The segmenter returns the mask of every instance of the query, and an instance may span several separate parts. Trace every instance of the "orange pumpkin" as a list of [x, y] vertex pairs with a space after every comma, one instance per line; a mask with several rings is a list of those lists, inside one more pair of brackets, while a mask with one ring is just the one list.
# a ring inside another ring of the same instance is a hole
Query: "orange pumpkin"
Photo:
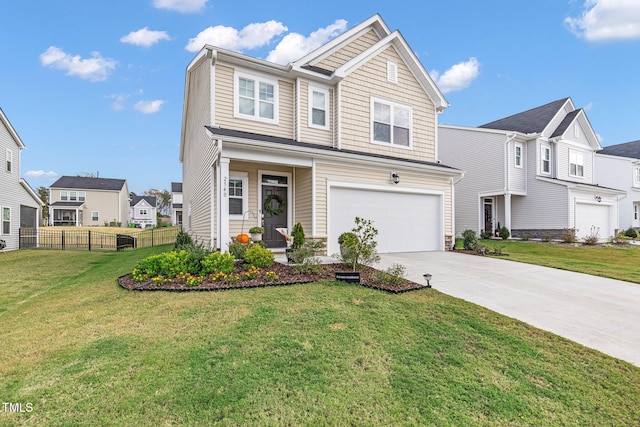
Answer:
[[250, 235], [242, 233], [244, 234], [239, 234], [236, 236], [236, 240], [240, 243], [248, 243], [249, 241], [249, 236]]

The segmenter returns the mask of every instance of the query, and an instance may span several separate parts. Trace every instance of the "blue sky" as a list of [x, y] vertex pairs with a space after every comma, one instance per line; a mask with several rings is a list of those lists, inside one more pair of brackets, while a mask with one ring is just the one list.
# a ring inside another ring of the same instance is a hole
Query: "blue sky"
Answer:
[[0, 28], [0, 106], [26, 145], [21, 158], [21, 174], [33, 187], [48, 186], [59, 176], [98, 173], [102, 177], [127, 179], [130, 190], [140, 194], [149, 189], [170, 189], [170, 182], [182, 180], [179, 150], [185, 67], [204, 42], [286, 64], [378, 12], [392, 30], [398, 29], [442, 90], [451, 105], [440, 117], [440, 123], [475, 126], [569, 96], [579, 108], [584, 108], [603, 146], [640, 139], [640, 75], [637, 64], [640, 57], [640, 3], [636, 0], [537, 0], [533, 1], [475, 0], [432, 1], [398, 0], [392, 2], [327, 0], [319, 4], [306, 1], [143, 0], [79, 1], [30, 0], [6, 2], [2, 7], [3, 24]]

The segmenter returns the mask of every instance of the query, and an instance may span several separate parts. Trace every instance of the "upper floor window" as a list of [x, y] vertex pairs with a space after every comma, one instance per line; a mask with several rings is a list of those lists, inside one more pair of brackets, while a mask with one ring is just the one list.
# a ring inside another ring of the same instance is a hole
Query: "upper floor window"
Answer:
[[9, 207], [3, 207], [2, 210], [2, 234], [10, 234], [10, 229], [11, 211]]
[[516, 143], [514, 147], [515, 151], [515, 157], [514, 162], [516, 167], [518, 168], [522, 168], [523, 147], [522, 143]]
[[640, 167], [638, 166], [636, 166], [634, 170], [634, 182], [636, 186], [639, 186], [640, 184]]
[[139, 210], [139, 214], [143, 216], [147, 216], [148, 214], [148, 213], [147, 209], [143, 208]]
[[328, 129], [329, 94], [328, 90], [309, 86], [309, 126], [315, 128]]
[[584, 176], [584, 154], [579, 152], [573, 151], [569, 151], [569, 165], [570, 167], [569, 174], [573, 176], [582, 177]]
[[548, 146], [542, 146], [541, 153], [541, 172], [547, 174], [551, 173], [550, 172], [550, 147]]
[[7, 172], [11, 172], [12, 170], [12, 151], [9, 149], [7, 149], [6, 152], [6, 170]]
[[236, 72], [235, 83], [235, 116], [242, 117], [277, 124], [278, 94], [277, 81], [240, 72]]
[[73, 191], [72, 191], [70, 192], [69, 193], [69, 200], [72, 201], [77, 201], [77, 192]]
[[60, 194], [60, 200], [63, 201], [68, 201], [69, 199], [68, 192], [66, 191], [61, 191]]
[[372, 119], [372, 139], [374, 143], [380, 143], [389, 144], [402, 147], [411, 147], [411, 135], [412, 111], [410, 107], [395, 103], [378, 99], [372, 98]]
[[86, 192], [82, 191], [78, 192], [77, 193], [78, 201], [80, 201], [84, 202], [86, 199]]

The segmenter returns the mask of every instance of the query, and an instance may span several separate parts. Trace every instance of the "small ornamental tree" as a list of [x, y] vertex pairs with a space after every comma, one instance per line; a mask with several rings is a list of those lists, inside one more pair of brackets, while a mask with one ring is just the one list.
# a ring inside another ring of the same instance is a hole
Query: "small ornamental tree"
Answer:
[[350, 234], [343, 234], [343, 244], [344, 252], [340, 256], [342, 262], [352, 267], [354, 271], [359, 267], [366, 265], [370, 265], [380, 260], [380, 258], [377, 252], [377, 243], [376, 238], [378, 234], [378, 230], [372, 225], [372, 221], [357, 217], [355, 219], [355, 225]]

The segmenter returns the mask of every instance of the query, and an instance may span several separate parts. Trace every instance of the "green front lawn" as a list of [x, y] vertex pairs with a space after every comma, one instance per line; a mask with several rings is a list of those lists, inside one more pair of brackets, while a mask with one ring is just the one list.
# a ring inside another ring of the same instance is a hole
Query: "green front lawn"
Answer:
[[0, 408], [0, 425], [142, 425], [399, 425], [476, 426], [534, 425], [617, 426], [637, 425], [640, 418], [640, 368], [431, 289], [395, 295], [362, 287], [331, 282], [232, 291], [179, 293], [125, 291], [117, 286], [115, 277], [129, 272], [137, 260], [168, 247], [116, 253], [31, 250], [0, 253], [0, 401], [33, 409], [22, 413]]
[[[567, 244], [524, 241], [480, 240], [479, 242], [486, 245], [491, 249], [502, 245], [502, 250], [507, 256], [501, 258], [511, 260], [589, 274], [637, 283], [640, 283], [640, 246], [605, 245], [595, 246], [580, 244]], [[458, 241], [456, 247], [462, 249], [462, 242]]]

